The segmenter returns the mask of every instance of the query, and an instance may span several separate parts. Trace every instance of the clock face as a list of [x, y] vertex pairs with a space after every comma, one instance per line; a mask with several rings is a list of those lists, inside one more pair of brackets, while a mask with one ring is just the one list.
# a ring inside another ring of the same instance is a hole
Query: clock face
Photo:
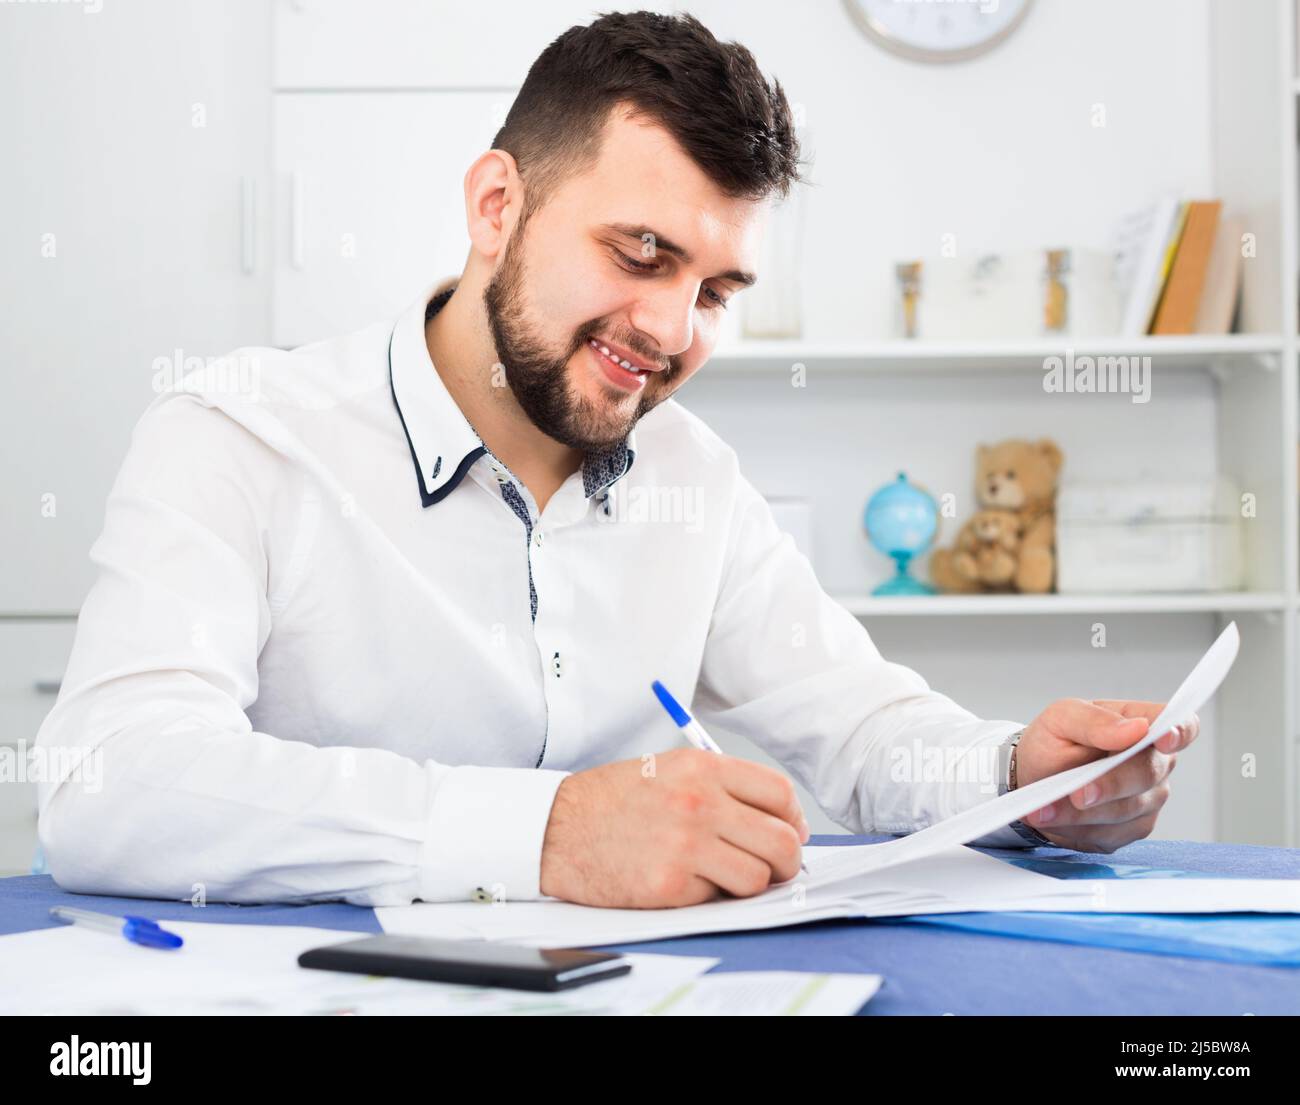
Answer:
[[958, 61], [976, 56], [994, 47], [1016, 28], [1028, 10], [1031, 0], [845, 0], [845, 5], [859, 26], [870, 39], [902, 56], [918, 61]]

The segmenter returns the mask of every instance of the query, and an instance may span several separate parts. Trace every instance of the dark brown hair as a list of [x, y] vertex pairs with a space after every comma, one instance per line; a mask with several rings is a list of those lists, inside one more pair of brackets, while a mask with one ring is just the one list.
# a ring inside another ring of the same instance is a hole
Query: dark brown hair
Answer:
[[721, 43], [693, 15], [640, 12], [602, 14], [590, 25], [570, 27], [536, 58], [492, 146], [511, 153], [526, 184], [528, 212], [542, 205], [559, 182], [597, 160], [603, 129], [612, 109], [621, 103], [664, 127], [711, 180], [728, 196], [759, 200], [773, 194], [785, 197], [799, 176], [799, 148], [789, 105], [779, 82], [767, 83], [749, 50], [735, 42]]

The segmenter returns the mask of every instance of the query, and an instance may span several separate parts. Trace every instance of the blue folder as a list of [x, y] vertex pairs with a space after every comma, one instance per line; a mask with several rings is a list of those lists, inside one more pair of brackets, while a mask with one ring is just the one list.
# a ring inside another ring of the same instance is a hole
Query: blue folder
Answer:
[[[1245, 913], [1220, 914], [1150, 914], [1029, 912], [1016, 912], [922, 915], [901, 919], [910, 922], [999, 935], [1124, 949], [1149, 953], [1201, 958], [1256, 965], [1300, 967], [1300, 915]], [[1207, 878], [1203, 873], [1125, 864], [1083, 863], [1060, 859], [1025, 857], [1004, 861], [1057, 878]]]

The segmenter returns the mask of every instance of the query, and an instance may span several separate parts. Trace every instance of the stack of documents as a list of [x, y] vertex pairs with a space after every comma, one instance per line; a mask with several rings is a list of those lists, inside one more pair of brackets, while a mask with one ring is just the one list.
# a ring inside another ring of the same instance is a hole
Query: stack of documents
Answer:
[[559, 901], [428, 903], [376, 909], [381, 926], [389, 933], [506, 941], [534, 946], [599, 946], [718, 931], [756, 930], [842, 917], [887, 917], [968, 912], [1037, 911], [1141, 913], [1300, 912], [1300, 881], [1197, 878], [1166, 880], [1060, 880], [995, 859], [963, 846], [1074, 792], [1144, 750], [1174, 726], [1187, 721], [1209, 700], [1231, 667], [1240, 643], [1234, 622], [1226, 628], [1169, 701], [1144, 738], [1126, 750], [1036, 782], [908, 836], [881, 844], [807, 849], [803, 854], [807, 873], [750, 898], [728, 899], [675, 909], [649, 910], [596, 908]]
[[716, 958], [630, 954], [631, 973], [560, 992], [534, 992], [312, 970], [297, 966], [298, 955], [311, 948], [358, 939], [357, 933], [319, 928], [167, 921], [167, 929], [183, 935], [184, 947], [163, 952], [76, 926], [64, 926], [0, 937], [0, 1015], [82, 1014], [89, 1015], [718, 1015], [852, 1015], [875, 994], [882, 982], [880, 975], [783, 972], [707, 972], [719, 962]]

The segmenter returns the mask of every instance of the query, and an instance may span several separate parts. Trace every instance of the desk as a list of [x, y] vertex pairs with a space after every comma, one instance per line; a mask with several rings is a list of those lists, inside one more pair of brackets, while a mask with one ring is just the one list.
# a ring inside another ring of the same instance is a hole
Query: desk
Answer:
[[[709, 935], [618, 946], [622, 949], [720, 957], [719, 971], [775, 969], [883, 974], [886, 983], [864, 1011], [868, 1015], [903, 1014], [1300, 1014], [1300, 970], [1238, 965], [1204, 960], [960, 932], [896, 921], [836, 920], [774, 930]], [[213, 903], [198, 911], [187, 903], [74, 895], [60, 890], [48, 875], [0, 878], [0, 935], [55, 926], [47, 911], [58, 903], [111, 912], [142, 912], [159, 920], [200, 920], [215, 923], [289, 924], [368, 933], [381, 931], [371, 909], [343, 904], [242, 906]], [[1142, 840], [1106, 857], [1044, 848], [1034, 854], [1081, 862], [1110, 861], [1220, 874], [1300, 878], [1300, 851], [1242, 845]], [[886, 836], [813, 836], [809, 846], [867, 843], [890, 839]], [[987, 853], [1006, 858], [1027, 853], [992, 849]]]

